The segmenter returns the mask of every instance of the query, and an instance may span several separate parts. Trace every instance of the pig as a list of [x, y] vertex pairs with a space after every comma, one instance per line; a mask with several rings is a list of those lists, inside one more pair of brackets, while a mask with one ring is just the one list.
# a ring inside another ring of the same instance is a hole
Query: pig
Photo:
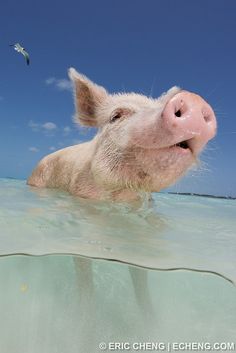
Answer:
[[27, 182], [31, 186], [40, 187], [59, 188], [79, 197], [101, 200], [124, 201], [134, 201], [141, 200], [152, 192], [157, 192], [173, 184], [187, 172], [198, 160], [198, 156], [209, 140], [215, 136], [217, 127], [216, 118], [213, 110], [209, 104], [198, 95], [176, 87], [170, 89], [158, 98], [151, 98], [137, 93], [127, 93], [109, 94], [105, 88], [94, 83], [85, 76], [77, 72], [74, 68], [69, 68], [69, 76], [73, 83], [76, 114], [74, 120], [84, 126], [99, 128], [98, 132], [91, 141], [68, 147], [55, 152], [43, 158], [33, 171]]

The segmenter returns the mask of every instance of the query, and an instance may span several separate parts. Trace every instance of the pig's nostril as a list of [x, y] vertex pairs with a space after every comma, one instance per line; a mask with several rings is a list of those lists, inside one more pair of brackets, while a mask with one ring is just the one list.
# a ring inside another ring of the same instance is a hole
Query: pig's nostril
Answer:
[[185, 112], [186, 111], [186, 107], [184, 102], [181, 98], [180, 102], [179, 100], [174, 104], [176, 104], [175, 107], [175, 116], [178, 117], [182, 117], [182, 116]]
[[181, 117], [182, 114], [180, 109], [178, 109], [175, 113], [176, 118], [177, 117]]
[[209, 109], [205, 108], [202, 109], [202, 113], [203, 119], [204, 119], [206, 123], [210, 123], [213, 119], [213, 115], [211, 111]]
[[210, 114], [208, 115], [203, 115], [203, 117], [206, 123], [209, 123], [211, 120], [211, 115]]

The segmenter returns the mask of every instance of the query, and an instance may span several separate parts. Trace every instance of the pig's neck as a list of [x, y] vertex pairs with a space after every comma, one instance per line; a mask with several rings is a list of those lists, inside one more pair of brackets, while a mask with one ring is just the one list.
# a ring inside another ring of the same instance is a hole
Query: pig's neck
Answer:
[[139, 202], [139, 203], [151, 198], [150, 194], [144, 192], [140, 192], [126, 188], [120, 188], [114, 189], [106, 188], [106, 185], [98, 185], [90, 169], [86, 169], [88, 170], [83, 170], [82, 174], [87, 176], [79, 178], [79, 183], [76, 183], [76, 190], [70, 190], [72, 193], [84, 198], [88, 198], [100, 200], [120, 201], [129, 202]]
[[118, 201], [125, 202], [132, 202], [139, 203], [145, 200], [150, 199], [150, 194], [142, 192], [137, 192], [133, 190], [127, 189], [121, 189], [111, 190], [97, 184], [90, 173], [87, 173], [87, 180], [79, 184], [76, 191], [77, 195], [81, 197], [94, 199], [101, 200]]
[[99, 182], [97, 177], [96, 172], [92, 171], [91, 167], [93, 159], [97, 149], [97, 135], [95, 138], [87, 143], [82, 144], [75, 147], [78, 151], [80, 157], [82, 158], [78, 159], [77, 176], [74, 183], [70, 183], [70, 192], [84, 198], [88, 198], [92, 199], [103, 200], [131, 202], [141, 202], [149, 198], [147, 193], [137, 191], [126, 188], [125, 187], [121, 188], [122, 187], [115, 188]]

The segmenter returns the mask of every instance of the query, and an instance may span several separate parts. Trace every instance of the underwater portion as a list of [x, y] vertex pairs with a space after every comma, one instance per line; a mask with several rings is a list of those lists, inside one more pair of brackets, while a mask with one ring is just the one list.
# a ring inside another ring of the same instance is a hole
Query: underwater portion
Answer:
[[156, 270], [149, 270], [103, 260], [94, 260], [65, 255], [36, 256], [10, 256], [0, 258], [0, 332], [1, 352], [14, 353], [91, 353], [100, 352], [99, 343], [108, 344], [126, 342], [131, 345], [129, 351], [133, 352], [132, 344], [142, 342], [169, 343], [198, 342], [210, 344], [221, 343], [234, 343], [236, 330], [236, 288], [227, 281], [215, 275], [184, 271], [172, 272], [163, 272]]
[[144, 205], [140, 208], [135, 210], [127, 204], [89, 200], [77, 198], [57, 190], [49, 189], [41, 189], [27, 186], [25, 181], [9, 179], [0, 179], [0, 255], [19, 254], [37, 255], [54, 254], [70, 254], [116, 260], [148, 268], [169, 269], [182, 268], [216, 272], [236, 283], [236, 202], [232, 200], [191, 196], [164, 194], [154, 194], [154, 200], [151, 205]]
[[126, 343], [126, 349], [117, 348], [116, 351], [145, 351], [137, 345], [146, 342], [160, 344], [159, 351], [174, 351], [174, 343], [199, 342], [203, 344], [230, 344], [223, 351], [227, 352], [236, 349], [236, 206], [235, 200], [214, 199], [203, 197], [163, 194], [155, 194], [153, 202], [136, 210], [127, 204], [94, 201], [76, 198], [60, 191], [27, 187], [24, 180], [0, 179], [0, 289], [0, 331], [1, 353], [92, 353], [115, 350], [113, 345]]

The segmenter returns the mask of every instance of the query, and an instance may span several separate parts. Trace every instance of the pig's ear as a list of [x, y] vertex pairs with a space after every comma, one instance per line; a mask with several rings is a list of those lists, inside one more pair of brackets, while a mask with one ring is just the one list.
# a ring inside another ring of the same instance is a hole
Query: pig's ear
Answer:
[[76, 115], [75, 120], [80, 122], [82, 125], [91, 126], [100, 126], [99, 122], [97, 118], [97, 110], [107, 98], [108, 94], [104, 88], [95, 84], [91, 81], [85, 76], [78, 73], [74, 68], [70, 68], [68, 73], [70, 78], [74, 84], [74, 90], [76, 111]]

